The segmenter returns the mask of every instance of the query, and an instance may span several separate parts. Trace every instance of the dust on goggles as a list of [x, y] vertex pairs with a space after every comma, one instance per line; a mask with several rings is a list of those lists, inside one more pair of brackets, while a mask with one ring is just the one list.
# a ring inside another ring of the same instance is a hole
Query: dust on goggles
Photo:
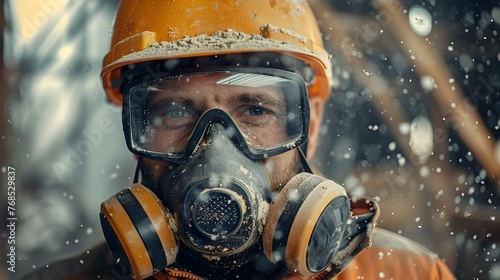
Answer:
[[132, 152], [141, 156], [158, 160], [174, 162], [183, 162], [190, 156], [213, 124], [217, 122], [223, 125], [227, 135], [247, 157], [257, 160], [276, 155], [300, 146], [306, 141], [309, 124], [309, 107], [306, 84], [300, 75], [284, 70], [253, 67], [225, 67], [223, 68], [201, 68], [165, 73], [157, 73], [132, 80], [125, 84], [122, 91], [124, 96], [123, 123], [127, 145]]

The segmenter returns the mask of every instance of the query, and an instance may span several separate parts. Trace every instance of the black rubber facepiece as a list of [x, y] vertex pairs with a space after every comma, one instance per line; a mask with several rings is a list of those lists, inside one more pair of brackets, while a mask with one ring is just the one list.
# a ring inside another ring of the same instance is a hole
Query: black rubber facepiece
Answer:
[[270, 201], [270, 179], [262, 163], [251, 160], [241, 153], [231, 140], [226, 129], [222, 123], [215, 122], [208, 127], [202, 142], [198, 144], [197, 150], [190, 159], [166, 176], [163, 180], [159, 191], [166, 205], [173, 213], [179, 227], [179, 238], [187, 248], [202, 254], [216, 256], [226, 256], [239, 253], [257, 242], [262, 228], [261, 222], [267, 213], [261, 213], [262, 204]]

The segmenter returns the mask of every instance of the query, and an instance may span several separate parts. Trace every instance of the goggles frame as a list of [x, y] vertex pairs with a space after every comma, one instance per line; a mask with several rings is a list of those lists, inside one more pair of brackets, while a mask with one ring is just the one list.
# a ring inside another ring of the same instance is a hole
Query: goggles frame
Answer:
[[[142, 75], [134, 75], [133, 79], [128, 79], [120, 88], [123, 96], [122, 119], [123, 129], [127, 146], [130, 151], [138, 156], [165, 162], [183, 163], [190, 157], [204, 137], [211, 125], [215, 122], [221, 123], [224, 127], [226, 131], [230, 130], [234, 133], [226, 133], [239, 150], [249, 158], [253, 160], [260, 160], [280, 154], [299, 147], [307, 142], [310, 118], [310, 111], [307, 86], [305, 81], [299, 74], [285, 70], [261, 67], [243, 66], [224, 66], [222, 67], [196, 67], [164, 72], [146, 73]], [[134, 137], [132, 129], [132, 115], [129, 110], [131, 101], [129, 95], [134, 87], [141, 84], [171, 77], [195, 74], [210, 74], [213, 73], [226, 73], [230, 74], [241, 73], [247, 73], [278, 77], [292, 81], [299, 86], [299, 104], [302, 121], [301, 131], [298, 137], [294, 140], [269, 148], [255, 149], [250, 147], [245, 140], [245, 138], [232, 117], [222, 109], [212, 108], [205, 111], [200, 117], [189, 137], [188, 143], [184, 151], [175, 153], [157, 152], [142, 148], [134, 143]]]

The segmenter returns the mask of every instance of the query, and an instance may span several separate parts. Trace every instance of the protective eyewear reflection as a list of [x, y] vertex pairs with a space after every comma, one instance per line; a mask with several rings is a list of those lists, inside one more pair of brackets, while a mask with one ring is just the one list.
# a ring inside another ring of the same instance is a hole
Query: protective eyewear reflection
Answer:
[[222, 69], [211, 68], [204, 70], [198, 68], [194, 71], [187, 71], [157, 75], [148, 80], [143, 77], [129, 82], [123, 88], [124, 97], [123, 124], [128, 147], [133, 152], [141, 156], [158, 160], [176, 162], [183, 162], [190, 156], [202, 138], [206, 137], [211, 125], [216, 121], [223, 125], [228, 136], [245, 155], [252, 159], [261, 159], [279, 154], [299, 146], [306, 141], [309, 122], [309, 107], [306, 87], [303, 79], [297, 74], [283, 70], [262, 68], [227, 67]]

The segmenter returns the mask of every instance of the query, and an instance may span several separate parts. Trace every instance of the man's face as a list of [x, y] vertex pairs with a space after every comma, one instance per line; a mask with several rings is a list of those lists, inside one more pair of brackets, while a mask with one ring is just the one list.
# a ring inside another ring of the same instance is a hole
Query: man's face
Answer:
[[[249, 146], [253, 148], [270, 147], [278, 145], [287, 141], [286, 121], [287, 113], [286, 102], [282, 90], [266, 83], [260, 86], [243, 86], [237, 83], [224, 83], [229, 74], [218, 73], [209, 75], [179, 77], [176, 82], [159, 82], [149, 87], [149, 91], [154, 93], [148, 100], [147, 107], [154, 108], [148, 118], [149, 127], [147, 149], [157, 151], [179, 152], [185, 149], [193, 131], [201, 115], [208, 110], [215, 108], [220, 109], [230, 115]], [[298, 172], [299, 164], [299, 158], [296, 150], [292, 150], [263, 160], [272, 180], [272, 190], [275, 191], [282, 187], [288, 180]], [[147, 183], [159, 185], [160, 178], [173, 167], [173, 163], [145, 159], [142, 171]]]

